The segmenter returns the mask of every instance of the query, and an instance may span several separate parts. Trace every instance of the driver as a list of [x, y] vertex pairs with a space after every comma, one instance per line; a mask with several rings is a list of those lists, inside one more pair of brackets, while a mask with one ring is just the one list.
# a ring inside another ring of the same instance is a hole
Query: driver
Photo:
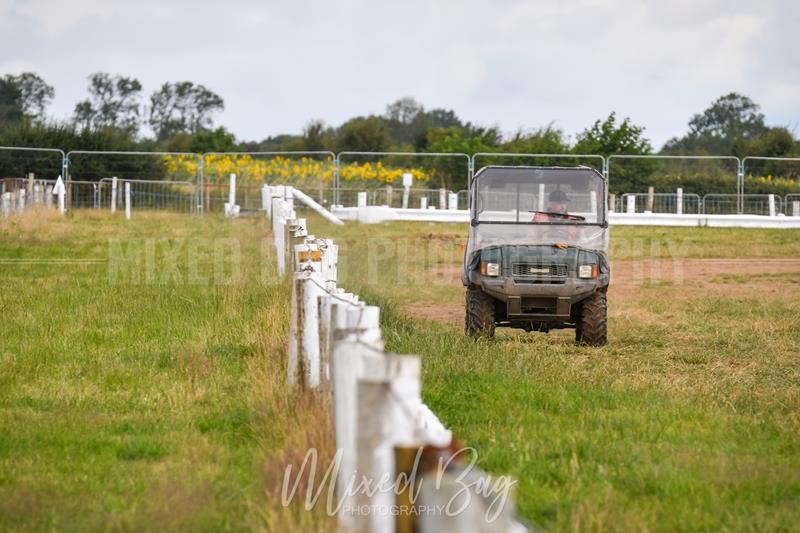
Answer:
[[533, 221], [536, 222], [549, 222], [552, 217], [549, 213], [567, 215], [568, 205], [570, 201], [565, 192], [561, 190], [554, 190], [549, 194], [546, 212], [536, 212]]
[[[533, 222], [569, 221], [573, 219], [568, 212], [570, 200], [564, 191], [559, 189], [551, 192], [548, 197], [546, 212], [541, 212], [537, 211], [534, 216]], [[571, 225], [557, 227], [549, 226], [542, 229], [543, 233], [540, 237], [550, 240], [567, 240], [572, 241], [577, 237], [578, 233], [577, 228]]]

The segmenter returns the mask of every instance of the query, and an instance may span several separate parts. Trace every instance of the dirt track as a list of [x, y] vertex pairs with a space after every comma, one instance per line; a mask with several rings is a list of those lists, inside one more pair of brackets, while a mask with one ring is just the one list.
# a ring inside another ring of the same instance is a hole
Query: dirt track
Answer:
[[[670, 290], [670, 298], [696, 299], [723, 293], [740, 296], [755, 296], [762, 295], [769, 298], [800, 298], [800, 258], [765, 258], [727, 259], [629, 260], [612, 262], [612, 279], [609, 291], [610, 298], [652, 298], [652, 294], [642, 293], [645, 288], [662, 287]], [[443, 302], [423, 301], [405, 305], [403, 309], [408, 316], [453, 324], [462, 324], [464, 308], [462, 302]], [[439, 266], [431, 270], [431, 276], [439, 283], [449, 279], [455, 287], [460, 287], [460, 265]]]

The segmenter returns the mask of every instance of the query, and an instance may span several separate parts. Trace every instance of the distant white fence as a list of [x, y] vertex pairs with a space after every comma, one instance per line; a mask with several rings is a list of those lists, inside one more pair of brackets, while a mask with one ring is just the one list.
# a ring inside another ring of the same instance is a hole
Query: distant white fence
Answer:
[[[291, 316], [288, 355], [288, 382], [293, 386], [332, 395], [333, 417], [336, 447], [341, 456], [336, 491], [343, 510], [370, 508], [370, 513], [339, 512], [338, 519], [344, 531], [384, 532], [422, 530], [437, 531], [526, 531], [514, 518], [510, 504], [495, 520], [476, 520], [475, 506], [486, 504], [486, 498], [476, 496], [470, 506], [470, 512], [448, 517], [444, 512], [425, 517], [390, 512], [399, 497], [393, 491], [379, 490], [371, 494], [353, 492], [350, 484], [362, 480], [395, 480], [402, 469], [396, 459], [416, 450], [449, 448], [452, 443], [452, 434], [421, 400], [420, 358], [415, 355], [399, 355], [385, 352], [380, 326], [380, 310], [361, 301], [358, 296], [337, 286], [338, 247], [332, 240], [319, 238], [309, 233], [305, 219], [297, 217], [294, 206], [297, 192], [290, 187], [266, 187], [265, 198], [270, 197], [265, 210], [271, 218], [279, 273], [289, 275], [292, 285]], [[442, 491], [457, 490], [456, 485]]]

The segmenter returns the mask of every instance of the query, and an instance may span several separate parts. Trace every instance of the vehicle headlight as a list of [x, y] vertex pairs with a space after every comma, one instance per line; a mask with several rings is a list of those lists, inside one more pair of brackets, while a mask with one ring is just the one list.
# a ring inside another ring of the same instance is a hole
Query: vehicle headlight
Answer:
[[500, 270], [499, 263], [483, 262], [481, 264], [481, 274], [485, 276], [495, 277], [499, 276]]
[[580, 265], [578, 271], [578, 277], [583, 279], [587, 279], [596, 278], [598, 275], [598, 265]]

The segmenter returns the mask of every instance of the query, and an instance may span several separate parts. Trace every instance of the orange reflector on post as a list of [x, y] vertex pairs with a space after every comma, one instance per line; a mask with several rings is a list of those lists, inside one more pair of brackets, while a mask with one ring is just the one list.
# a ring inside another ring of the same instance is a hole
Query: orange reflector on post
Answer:
[[319, 250], [313, 250], [309, 251], [299, 251], [299, 261], [304, 262], [308, 261], [317, 262], [321, 261], [322, 256], [322, 252]]

